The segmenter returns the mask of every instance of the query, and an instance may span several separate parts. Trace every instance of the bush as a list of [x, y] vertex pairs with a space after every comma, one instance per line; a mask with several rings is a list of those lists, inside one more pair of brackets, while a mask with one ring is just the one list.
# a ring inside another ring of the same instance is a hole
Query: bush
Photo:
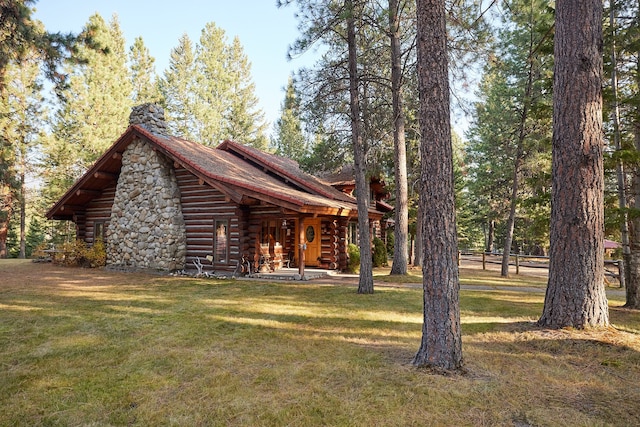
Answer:
[[106, 265], [106, 251], [104, 243], [102, 240], [97, 240], [90, 248], [86, 249], [85, 253], [85, 257], [88, 262], [90, 268], [102, 267]]
[[348, 253], [347, 273], [355, 274], [359, 273], [360, 263], [360, 256], [359, 247], [354, 244], [349, 244], [347, 249]]
[[81, 240], [77, 240], [72, 243], [65, 243], [62, 248], [64, 256], [63, 256], [61, 261], [64, 265], [73, 266], [89, 267], [92, 268], [101, 267], [106, 265], [106, 252], [104, 244], [101, 240], [96, 241], [91, 247], [87, 247], [86, 243]]
[[380, 239], [376, 237], [374, 240], [373, 263], [373, 267], [382, 267], [388, 265], [387, 258], [387, 251], [384, 242]]
[[395, 234], [393, 230], [387, 230], [387, 242], [386, 246], [387, 254], [392, 256], [394, 252], [395, 240]]

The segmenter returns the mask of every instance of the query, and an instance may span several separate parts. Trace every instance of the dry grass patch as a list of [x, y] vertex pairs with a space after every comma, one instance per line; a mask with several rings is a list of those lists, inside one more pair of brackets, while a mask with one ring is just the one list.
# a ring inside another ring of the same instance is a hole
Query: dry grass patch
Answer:
[[500, 290], [462, 291], [461, 298], [465, 368], [462, 373], [444, 376], [411, 367], [410, 361], [418, 347], [421, 333], [421, 290], [407, 287], [378, 288], [373, 295], [356, 295], [354, 287], [298, 283], [269, 283], [253, 281], [211, 281], [122, 274], [0, 261], [0, 408], [0, 425], [174, 425], [183, 426], [216, 425], [268, 426], [303, 425], [396, 426], [457, 425], [635, 425], [640, 419], [640, 348], [637, 313], [612, 308], [612, 322], [628, 331], [547, 331], [532, 326], [541, 312], [543, 294]]

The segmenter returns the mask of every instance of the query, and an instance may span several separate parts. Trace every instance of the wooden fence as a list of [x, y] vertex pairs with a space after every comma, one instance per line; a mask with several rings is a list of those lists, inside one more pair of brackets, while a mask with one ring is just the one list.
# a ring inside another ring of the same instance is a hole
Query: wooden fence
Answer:
[[[529, 268], [537, 268], [549, 270], [549, 256], [540, 256], [516, 254], [510, 255], [509, 266], [515, 266], [515, 274], [519, 275], [521, 266]], [[604, 260], [605, 274], [605, 283], [611, 285], [610, 279], [616, 280], [623, 289], [625, 285], [623, 272], [624, 268], [623, 260]], [[482, 263], [482, 269], [487, 271], [487, 264], [502, 264], [502, 254], [488, 254], [484, 252], [466, 252], [459, 253], [459, 257], [468, 256], [467, 261], [477, 261]]]

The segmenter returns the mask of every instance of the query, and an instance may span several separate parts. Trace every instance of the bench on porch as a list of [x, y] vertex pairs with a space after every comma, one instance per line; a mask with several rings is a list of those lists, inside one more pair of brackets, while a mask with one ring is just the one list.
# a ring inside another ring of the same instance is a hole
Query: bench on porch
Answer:
[[259, 271], [274, 271], [285, 267], [290, 267], [292, 260], [289, 253], [286, 259], [283, 255], [283, 246], [279, 243], [277, 243], [270, 248], [270, 244], [261, 244], [260, 248]]

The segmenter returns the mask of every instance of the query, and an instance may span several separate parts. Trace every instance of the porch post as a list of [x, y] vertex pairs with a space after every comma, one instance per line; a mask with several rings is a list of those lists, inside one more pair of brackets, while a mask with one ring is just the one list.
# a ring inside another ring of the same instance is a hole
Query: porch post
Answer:
[[305, 234], [305, 230], [304, 217], [301, 217], [298, 219], [299, 225], [299, 274], [302, 279], [304, 277], [305, 261], [305, 253], [306, 245]]

